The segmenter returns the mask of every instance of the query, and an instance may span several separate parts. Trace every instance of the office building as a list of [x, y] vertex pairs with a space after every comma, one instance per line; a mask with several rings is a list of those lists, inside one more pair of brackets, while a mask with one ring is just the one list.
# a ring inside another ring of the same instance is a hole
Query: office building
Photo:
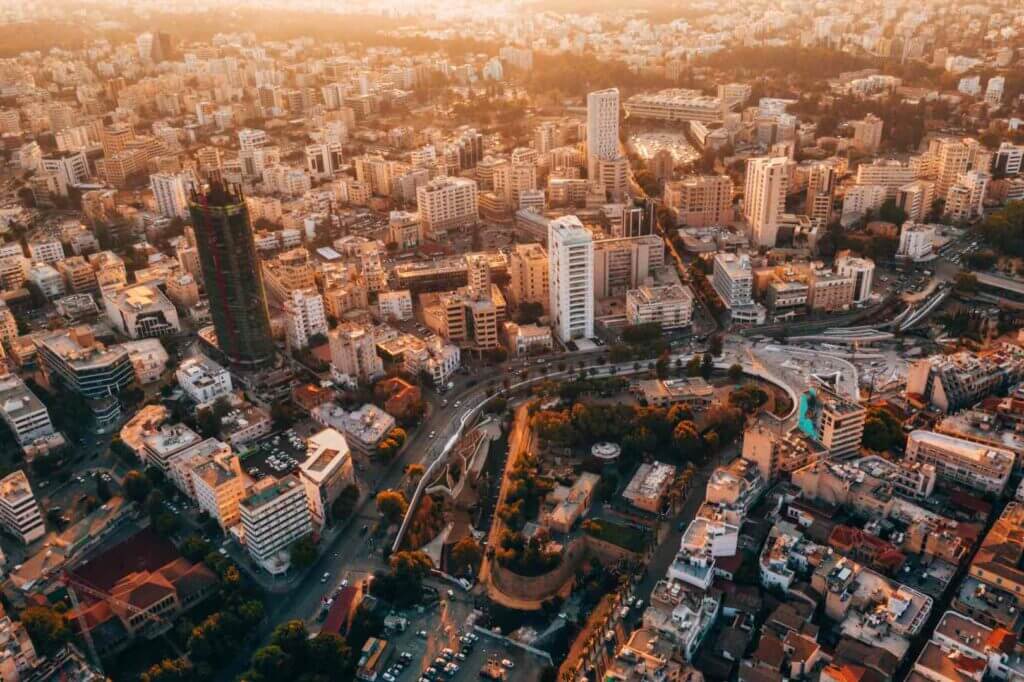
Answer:
[[42, 337], [37, 343], [38, 352], [45, 368], [53, 380], [59, 380], [69, 389], [89, 399], [114, 398], [134, 381], [134, 371], [127, 351], [121, 346], [106, 346], [95, 339], [91, 330], [86, 325], [66, 330], [53, 332]]
[[305, 348], [309, 346], [310, 338], [317, 335], [326, 337], [328, 330], [323, 298], [315, 289], [306, 289], [291, 292], [291, 296], [284, 304], [286, 342], [288, 348], [292, 350]]
[[180, 332], [181, 328], [176, 308], [157, 286], [150, 284], [140, 284], [135, 286], [115, 291], [107, 291], [103, 298], [107, 319], [118, 332], [132, 339], [151, 338]]
[[722, 99], [706, 96], [697, 90], [681, 89], [667, 89], [651, 94], [637, 94], [628, 98], [624, 105], [625, 112], [631, 117], [663, 121], [696, 121], [702, 123], [714, 123], [722, 120], [724, 111]]
[[0, 374], [0, 417], [6, 424], [17, 443], [24, 448], [36, 441], [53, 435], [55, 431], [46, 408], [39, 399], [16, 374]]
[[913, 362], [908, 370], [906, 390], [908, 395], [946, 413], [955, 412], [970, 406], [988, 396], [1003, 390], [1024, 379], [1024, 353], [1013, 346], [1005, 345], [1000, 348], [978, 353], [962, 351], [949, 355], [937, 355]]
[[994, 172], [1001, 175], [1011, 176], [1020, 174], [1024, 166], [1024, 145], [1016, 145], [1009, 142], [1003, 142], [997, 151], [994, 163]]
[[909, 461], [933, 465], [940, 479], [987, 493], [1002, 495], [1014, 467], [1015, 457], [1012, 451], [971, 442], [949, 435], [920, 430], [909, 433], [904, 457]]
[[966, 222], [983, 215], [983, 204], [989, 179], [989, 175], [985, 172], [973, 170], [965, 173], [947, 191], [944, 215], [949, 219], [956, 222]]
[[588, 175], [589, 179], [600, 179], [599, 161], [612, 161], [620, 157], [619, 146], [619, 91], [614, 88], [589, 93], [587, 99], [587, 133], [586, 144]]
[[837, 260], [836, 265], [837, 273], [844, 277], [850, 277], [854, 279], [853, 298], [853, 303], [864, 303], [870, 298], [872, 290], [875, 265], [871, 259], [846, 256]]
[[397, 290], [395, 291], [383, 291], [378, 294], [377, 306], [379, 318], [385, 320], [407, 321], [413, 319], [413, 304], [411, 294], [408, 290]]
[[693, 313], [693, 296], [688, 287], [677, 285], [667, 285], [663, 286], [648, 286], [629, 290], [626, 295], [626, 318], [630, 325], [647, 324], [657, 324], [663, 329], [674, 329], [688, 326], [691, 322]]
[[753, 271], [749, 256], [745, 254], [718, 253], [714, 259], [712, 284], [727, 308], [731, 309], [738, 307], [753, 305]]
[[27, 477], [23, 471], [19, 469], [0, 480], [0, 525], [23, 544], [31, 544], [45, 535], [45, 528], [38, 504], [35, 498]]
[[477, 187], [475, 181], [465, 178], [439, 177], [418, 188], [416, 193], [418, 210], [424, 233], [435, 238], [449, 231], [465, 229], [477, 223], [479, 219], [477, 200]]
[[997, 108], [1001, 105], [1005, 87], [1005, 77], [1001, 76], [994, 76], [988, 80], [984, 96], [984, 99], [987, 105], [992, 108]]
[[217, 346], [231, 364], [241, 369], [256, 369], [268, 366], [274, 360], [274, 348], [262, 279], [246, 205], [240, 192], [214, 182], [205, 194], [193, 193], [190, 208], [210, 311], [217, 337]]
[[332, 428], [327, 428], [309, 437], [306, 444], [307, 453], [305, 460], [299, 464], [299, 476], [305, 488], [309, 501], [314, 527], [321, 530], [331, 519], [331, 506], [345, 488], [354, 483], [353, 461], [347, 442], [343, 434]]
[[752, 244], [771, 248], [775, 246], [780, 219], [785, 209], [785, 199], [789, 181], [789, 159], [785, 157], [762, 157], [748, 160], [745, 188], [744, 205], [744, 215], [748, 223]]
[[252, 486], [250, 494], [240, 502], [239, 511], [244, 544], [252, 559], [270, 573], [275, 575], [286, 572], [290, 564], [289, 550], [296, 541], [311, 534], [313, 527], [305, 487], [296, 475], [290, 474], [276, 481], [271, 477], [264, 478]]
[[935, 226], [916, 223], [906, 222], [900, 233], [900, 240], [896, 256], [916, 261], [925, 260], [931, 257], [933, 253], [933, 245], [935, 234]]
[[730, 224], [733, 220], [732, 200], [733, 186], [732, 179], [728, 175], [692, 176], [666, 183], [664, 190], [664, 205], [673, 211], [676, 217], [676, 224], [682, 226], [703, 227]]
[[550, 221], [548, 233], [549, 288], [549, 311], [556, 336], [564, 343], [577, 338], [591, 338], [594, 332], [594, 244], [592, 236], [576, 216], [569, 215]]

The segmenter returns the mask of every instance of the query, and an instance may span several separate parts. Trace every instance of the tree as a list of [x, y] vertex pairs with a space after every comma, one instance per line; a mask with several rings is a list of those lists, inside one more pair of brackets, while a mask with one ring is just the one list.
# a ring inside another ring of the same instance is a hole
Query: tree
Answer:
[[961, 271], [956, 275], [955, 282], [955, 288], [957, 292], [970, 295], [976, 293], [978, 289], [978, 280], [976, 274], [966, 271]]
[[55, 653], [70, 640], [71, 632], [65, 616], [46, 606], [33, 606], [25, 609], [21, 615], [21, 620], [35, 647], [40, 653], [47, 656]]
[[307, 674], [331, 680], [348, 680], [354, 677], [354, 662], [351, 649], [345, 639], [334, 633], [328, 632], [322, 632], [308, 642], [308, 655], [305, 660], [305, 666]]
[[701, 354], [695, 354], [686, 364], [686, 375], [689, 377], [696, 377], [701, 375], [703, 362]]
[[391, 489], [378, 492], [376, 499], [376, 504], [378, 511], [390, 525], [402, 520], [408, 509], [408, 502], [403, 492]]
[[154, 530], [160, 535], [166, 537], [171, 535], [179, 528], [179, 521], [177, 516], [169, 512], [161, 512], [153, 521]]
[[358, 487], [354, 484], [348, 484], [340, 493], [331, 506], [331, 516], [334, 521], [340, 521], [349, 518], [355, 510], [355, 506], [358, 501], [359, 495]]
[[203, 538], [196, 534], [190, 534], [184, 541], [180, 547], [181, 554], [190, 561], [197, 562], [201, 560], [212, 550], [212, 546]]
[[292, 678], [294, 665], [292, 658], [277, 645], [272, 644], [260, 648], [254, 654], [251, 661], [252, 671], [261, 678], [267, 680], [282, 680]]
[[714, 369], [714, 361], [711, 353], [705, 353], [703, 356], [700, 368], [700, 375], [706, 380], [712, 376]]
[[738, 383], [742, 379], [743, 373], [743, 369], [741, 365], [737, 363], [730, 366], [727, 373], [730, 382], [734, 384]]
[[146, 478], [141, 472], [133, 470], [125, 474], [124, 482], [125, 496], [133, 502], [140, 503], [146, 499], [150, 493], [150, 479]]
[[108, 501], [112, 495], [109, 485], [101, 476], [95, 476], [96, 496], [103, 502]]
[[196, 679], [196, 672], [190, 662], [184, 657], [165, 659], [159, 663], [153, 665], [139, 677], [142, 682], [191, 682]]
[[450, 561], [452, 565], [452, 572], [455, 574], [461, 573], [474, 572], [480, 565], [482, 558], [482, 550], [478, 543], [471, 537], [467, 536], [457, 542], [452, 549], [450, 556]]
[[895, 224], [899, 226], [903, 224], [907, 219], [907, 212], [897, 205], [894, 199], [886, 199], [883, 203], [879, 210], [879, 218], [883, 221]]
[[317, 549], [310, 536], [301, 538], [291, 545], [290, 552], [290, 557], [292, 565], [301, 570], [311, 566], [317, 557]]
[[679, 423], [673, 431], [672, 437], [673, 443], [681, 456], [688, 459], [693, 458], [700, 450], [702, 441], [694, 423], [691, 421], [684, 420]]
[[538, 302], [525, 301], [520, 303], [517, 310], [516, 321], [520, 324], [532, 324], [537, 322], [544, 314], [544, 308], [543, 304]]
[[724, 340], [721, 334], [715, 334], [710, 337], [708, 352], [714, 357], [720, 357], [724, 350]]

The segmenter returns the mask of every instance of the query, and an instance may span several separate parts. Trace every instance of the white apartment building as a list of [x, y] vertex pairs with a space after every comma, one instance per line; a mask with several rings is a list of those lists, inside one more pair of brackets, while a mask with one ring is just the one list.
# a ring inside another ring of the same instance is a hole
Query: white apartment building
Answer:
[[375, 378], [384, 374], [382, 359], [377, 355], [375, 341], [371, 332], [357, 323], [343, 322], [328, 333], [332, 368], [333, 373], [341, 377], [347, 382], [360, 382], [369, 383]]
[[883, 120], [870, 113], [863, 119], [853, 123], [854, 132], [853, 141], [853, 147], [865, 153], [872, 154], [877, 152], [881, 142], [883, 129]]
[[1024, 145], [1017, 145], [1007, 142], [1002, 142], [996, 154], [994, 166], [996, 172], [1009, 176], [1019, 175], [1024, 167]]
[[934, 465], [937, 473], [940, 478], [984, 492], [1000, 495], [1005, 488], [1014, 467], [1015, 456], [1012, 451], [983, 445], [944, 434], [915, 430], [908, 437], [905, 459], [911, 462], [920, 462]]
[[775, 246], [780, 219], [785, 209], [785, 201], [789, 180], [789, 159], [785, 157], [762, 157], [748, 159], [745, 188], [744, 205], [744, 215], [748, 223], [752, 243], [760, 246], [771, 247]]
[[552, 220], [548, 227], [549, 293], [549, 309], [555, 334], [563, 343], [578, 338], [591, 338], [594, 334], [594, 245], [592, 235], [574, 214]]
[[875, 264], [871, 259], [846, 256], [837, 260], [836, 265], [836, 271], [841, 275], [854, 278], [854, 303], [863, 303], [869, 299], [872, 291]]
[[477, 187], [474, 181], [466, 178], [448, 177], [439, 177], [416, 189], [417, 207], [424, 232], [432, 236], [468, 227], [478, 222], [479, 218], [477, 199]]
[[292, 474], [275, 481], [270, 477], [264, 478], [253, 486], [249, 495], [240, 502], [239, 511], [244, 544], [252, 559], [270, 573], [275, 575], [287, 571], [290, 564], [289, 549], [298, 540], [312, 533], [313, 527], [305, 487], [296, 475]]
[[61, 273], [54, 267], [44, 262], [36, 262], [29, 268], [27, 280], [35, 286], [44, 297], [51, 300], [63, 296], [66, 291], [66, 287], [65, 280]]
[[713, 176], [693, 176], [665, 184], [664, 193], [664, 204], [675, 213], [677, 225], [700, 227], [728, 224], [733, 221], [732, 197], [734, 184], [728, 175]]
[[42, 167], [45, 172], [58, 174], [63, 177], [65, 182], [70, 187], [77, 186], [87, 183], [90, 177], [89, 163], [84, 151], [64, 153], [54, 157], [46, 157], [42, 159]]
[[980, 171], [972, 170], [961, 175], [958, 181], [950, 187], [946, 195], [945, 215], [951, 220], [958, 222], [968, 221], [983, 215], [983, 203], [989, 178], [987, 173]]
[[40, 237], [29, 239], [28, 244], [29, 257], [33, 262], [40, 263], [53, 264], [65, 258], [65, 253], [61, 242], [58, 238]]
[[687, 326], [691, 323], [693, 312], [693, 295], [689, 288], [681, 285], [649, 286], [629, 290], [626, 295], [626, 317], [630, 325], [653, 323], [658, 324], [664, 329], [673, 329]]
[[935, 187], [934, 182], [923, 180], [916, 180], [901, 187], [897, 190], [896, 201], [897, 206], [907, 213], [907, 220], [918, 222], [922, 220], [930, 213], [934, 197]]
[[886, 187], [879, 185], [858, 185], [848, 189], [843, 200], [841, 221], [844, 226], [848, 226], [870, 211], [878, 211], [886, 200]]
[[743, 254], [718, 253], [714, 259], [712, 284], [727, 308], [747, 306], [753, 304], [753, 273], [749, 255]]
[[613, 160], [619, 157], [619, 111], [620, 97], [618, 89], [613, 88], [589, 93], [587, 99], [586, 151], [588, 168], [588, 178], [599, 179], [598, 162], [602, 160]]
[[52, 435], [54, 431], [47, 409], [37, 397], [16, 374], [0, 375], [0, 416], [7, 425], [19, 445], [28, 446], [38, 439]]
[[901, 187], [915, 180], [915, 171], [909, 164], [905, 164], [896, 160], [878, 159], [868, 164], [861, 164], [858, 169], [855, 185], [862, 186], [868, 185], [884, 187], [887, 198], [895, 198], [897, 190]]
[[378, 310], [380, 319], [385, 320], [393, 320], [404, 321], [412, 319], [413, 315], [413, 305], [411, 293], [408, 289], [393, 291], [383, 291], [378, 294]]
[[156, 203], [157, 212], [161, 215], [171, 218], [187, 218], [189, 214], [188, 201], [189, 193], [196, 183], [194, 176], [190, 173], [158, 173], [150, 175], [150, 187]]
[[339, 170], [343, 163], [342, 147], [340, 143], [329, 143], [308, 145], [305, 150], [307, 169], [311, 176], [319, 180], [329, 179]]
[[174, 458], [202, 441], [199, 435], [183, 424], [165, 424], [158, 430], [143, 436], [141, 457], [145, 465], [157, 467], [166, 474], [170, 475], [171, 467], [171, 462]]
[[989, 107], [996, 108], [1001, 105], [1005, 87], [1005, 77], [1001, 76], [996, 76], [989, 79], [987, 83], [984, 98], [985, 102]]
[[45, 527], [40, 511], [27, 477], [23, 471], [19, 469], [0, 480], [0, 525], [24, 544], [29, 544], [45, 536]]
[[314, 525], [320, 530], [325, 526], [330, 516], [330, 508], [343, 489], [354, 482], [353, 462], [348, 444], [343, 434], [332, 428], [327, 428], [309, 437], [307, 441], [307, 457], [299, 466], [299, 476], [306, 490]]
[[300, 349], [308, 347], [310, 337], [319, 334], [326, 336], [328, 328], [323, 298], [315, 289], [302, 289], [291, 292], [290, 297], [284, 303], [286, 342], [289, 349]]
[[208, 404], [222, 396], [229, 396], [232, 392], [232, 382], [230, 373], [223, 367], [202, 355], [198, 355], [183, 360], [176, 371], [176, 378], [180, 387], [200, 406]]
[[929, 258], [933, 253], [933, 246], [936, 228], [932, 225], [914, 223], [907, 221], [901, 230], [897, 256], [917, 261]]

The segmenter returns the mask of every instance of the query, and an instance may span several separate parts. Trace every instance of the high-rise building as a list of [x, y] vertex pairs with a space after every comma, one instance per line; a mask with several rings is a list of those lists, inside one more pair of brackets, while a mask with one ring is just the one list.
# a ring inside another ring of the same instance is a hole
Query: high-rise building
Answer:
[[806, 200], [806, 211], [811, 220], [813, 226], [822, 228], [828, 225], [831, 221], [837, 175], [835, 168], [826, 164], [821, 163], [812, 165], [809, 173]]
[[985, 91], [984, 100], [989, 107], [995, 108], [1001, 105], [1005, 87], [1005, 77], [1001, 76], [996, 76], [989, 79]]
[[548, 228], [549, 294], [549, 310], [552, 317], [552, 325], [557, 336], [563, 343], [578, 338], [591, 338], [594, 334], [594, 245], [592, 235], [573, 214], [552, 220]]
[[612, 88], [589, 93], [587, 100], [587, 136], [586, 143], [588, 175], [591, 179], [599, 179], [598, 162], [616, 160], [619, 156], [619, 110], [620, 98], [618, 89]]
[[542, 245], [535, 243], [516, 244], [509, 258], [509, 268], [508, 273], [510, 277], [509, 293], [513, 303], [519, 305], [525, 302], [540, 303], [546, 311], [549, 304], [549, 278], [547, 254]]
[[262, 278], [245, 201], [240, 190], [229, 188], [219, 183], [212, 183], [205, 193], [194, 192], [189, 203], [210, 311], [217, 337], [218, 347], [231, 364], [240, 368], [263, 368], [274, 360], [274, 349]]
[[985, 192], [989, 178], [987, 173], [980, 171], [972, 170], [961, 175], [956, 183], [950, 187], [946, 195], [945, 215], [950, 219], [957, 222], [968, 221], [982, 215]]
[[40, 511], [27, 477], [23, 470], [17, 470], [0, 481], [0, 525], [24, 544], [29, 544], [43, 537], [46, 531]]
[[188, 195], [195, 185], [195, 180], [191, 173], [158, 173], [150, 176], [151, 187], [157, 207], [157, 212], [166, 217], [185, 219], [188, 215]]
[[918, 222], [922, 220], [930, 213], [934, 197], [935, 184], [927, 180], [916, 180], [899, 188], [896, 197], [896, 205], [907, 214], [907, 220]]
[[251, 557], [266, 570], [273, 574], [284, 573], [289, 567], [288, 550], [298, 540], [312, 533], [313, 526], [305, 487], [296, 475], [291, 474], [275, 481], [273, 477], [264, 478], [253, 486], [249, 495], [239, 503], [239, 512], [244, 534], [245, 545]]
[[881, 143], [883, 127], [883, 120], [870, 113], [863, 119], [853, 123], [854, 130], [853, 145], [854, 148], [865, 153], [871, 154], [876, 153]]
[[466, 228], [478, 222], [477, 187], [475, 181], [465, 178], [441, 177], [417, 188], [417, 206], [424, 232], [432, 237], [447, 231]]
[[837, 260], [836, 265], [837, 272], [845, 277], [853, 277], [854, 283], [853, 303], [863, 303], [869, 299], [872, 291], [875, 263], [869, 259], [846, 256]]
[[666, 207], [675, 211], [677, 224], [696, 227], [729, 224], [733, 219], [732, 203], [733, 183], [728, 175], [688, 176], [678, 181], [665, 183], [664, 198]]
[[328, 330], [323, 298], [315, 289], [292, 291], [290, 299], [285, 301], [284, 306], [286, 321], [286, 340], [289, 349], [300, 349], [308, 347], [310, 338], [315, 335], [326, 335]]
[[829, 458], [847, 458], [859, 452], [866, 419], [866, 409], [857, 402], [850, 400], [824, 388], [816, 388], [801, 397], [799, 409], [798, 425], [806, 434], [823, 445], [827, 451]]
[[946, 198], [949, 191], [959, 180], [962, 175], [968, 171], [973, 154], [972, 146], [961, 140], [943, 140], [937, 141], [937, 149], [934, 154], [930, 151], [928, 152], [936, 157], [936, 197]]
[[758, 246], [775, 247], [780, 218], [785, 208], [785, 201], [789, 178], [789, 159], [785, 157], [761, 157], [748, 160], [746, 177], [744, 203], [744, 214], [748, 222], [752, 243]]
[[343, 322], [328, 333], [332, 367], [334, 372], [355, 381], [368, 382], [383, 374], [383, 362], [377, 353], [376, 344], [372, 333], [360, 325], [350, 322]]

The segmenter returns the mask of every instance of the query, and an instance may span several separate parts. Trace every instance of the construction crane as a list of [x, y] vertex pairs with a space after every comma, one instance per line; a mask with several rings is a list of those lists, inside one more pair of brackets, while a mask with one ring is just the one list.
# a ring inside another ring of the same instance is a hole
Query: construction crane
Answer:
[[97, 587], [91, 585], [69, 571], [65, 571], [62, 576], [61, 581], [67, 589], [82, 634], [86, 641], [90, 656], [97, 668], [102, 672], [101, 660], [97, 652], [90, 630], [84, 621], [77, 592], [80, 591], [89, 596], [123, 608], [126, 612], [132, 615], [141, 615], [151, 625], [155, 624], [160, 628], [159, 635], [163, 636], [178, 656], [182, 657], [183, 653], [172, 638], [166, 636], [167, 631], [171, 628], [172, 624], [169, 620], [128, 603]]

